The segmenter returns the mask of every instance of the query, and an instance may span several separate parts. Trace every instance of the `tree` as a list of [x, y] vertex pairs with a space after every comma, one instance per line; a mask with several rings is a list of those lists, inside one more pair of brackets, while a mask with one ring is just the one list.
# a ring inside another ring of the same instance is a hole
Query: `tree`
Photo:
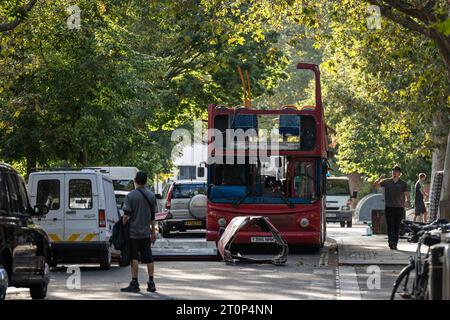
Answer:
[[438, 49], [441, 57], [446, 67], [448, 79], [450, 83], [450, 3], [445, 0], [429, 0], [425, 1], [409, 0], [369, 0], [369, 2], [380, 7], [381, 14], [398, 24], [409, 30], [419, 33], [433, 41]]
[[[17, 6], [17, 1], [10, 1], [4, 0], [0, 7], [0, 22], [0, 32], [3, 32], [12, 30], [19, 25], [21, 21], [25, 18], [28, 13], [33, 7], [36, 4], [37, 0], [30, 0], [25, 4], [21, 7]], [[23, 1], [19, 1], [21, 5]]]
[[2, 160], [26, 160], [27, 167], [60, 165], [77, 166], [107, 164], [114, 165], [134, 165], [148, 171], [150, 175], [170, 171], [171, 131], [188, 120], [202, 117], [209, 103], [238, 104], [241, 100], [241, 89], [235, 66], [241, 64], [251, 69], [256, 97], [277, 85], [277, 74], [282, 73], [285, 63], [282, 52], [272, 49], [277, 40], [277, 32], [266, 32], [263, 39], [256, 43], [251, 34], [242, 34], [246, 42], [230, 42], [233, 33], [216, 33], [213, 13], [207, 10], [199, 0], [181, 4], [177, 2], [133, 0], [120, 2], [114, 1], [78, 1], [82, 20], [80, 29], [69, 29], [66, 25], [67, 16], [66, 9], [72, 1], [59, 0], [45, 5], [37, 4], [26, 20], [11, 32], [2, 37], [2, 55], [0, 59], [0, 153]]

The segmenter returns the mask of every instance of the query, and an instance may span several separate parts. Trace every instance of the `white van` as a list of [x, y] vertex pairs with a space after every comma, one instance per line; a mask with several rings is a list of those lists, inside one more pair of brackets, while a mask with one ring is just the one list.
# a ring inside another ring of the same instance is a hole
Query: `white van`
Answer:
[[139, 169], [135, 167], [86, 167], [81, 171], [87, 171], [92, 170], [97, 171], [111, 178], [113, 182], [114, 186], [114, 190], [119, 191], [131, 191], [135, 189], [134, 180]]
[[55, 268], [58, 262], [73, 263], [99, 263], [102, 269], [108, 269], [111, 264], [112, 249], [109, 241], [111, 236], [114, 223], [120, 219], [120, 215], [116, 206], [113, 183], [110, 178], [98, 172], [64, 171], [30, 173], [28, 185], [31, 197], [31, 205], [44, 204], [50, 208], [49, 213], [44, 217], [35, 219], [35, 223], [41, 226], [49, 235], [52, 247], [53, 260], [51, 265]]
[[346, 177], [327, 177], [326, 196], [326, 222], [339, 222], [342, 227], [352, 227], [352, 220], [354, 211], [351, 206], [352, 204], [352, 199], [357, 197], [356, 190], [352, 195], [350, 192], [349, 179]]

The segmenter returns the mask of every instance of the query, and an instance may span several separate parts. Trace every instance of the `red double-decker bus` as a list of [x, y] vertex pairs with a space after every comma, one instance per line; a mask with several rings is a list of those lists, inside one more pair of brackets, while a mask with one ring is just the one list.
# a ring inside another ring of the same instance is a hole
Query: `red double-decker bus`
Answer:
[[[218, 241], [222, 233], [233, 218], [237, 216], [266, 216], [289, 244], [308, 244], [318, 248], [323, 246], [326, 238], [325, 205], [325, 194], [327, 163], [327, 140], [321, 96], [320, 73], [317, 65], [301, 63], [296, 68], [315, 72], [315, 106], [298, 107], [290, 106], [267, 110], [246, 108], [230, 108], [213, 105], [208, 106], [208, 189], [207, 212], [207, 241]], [[249, 243], [272, 242], [271, 235], [260, 231], [256, 226], [240, 230], [235, 239], [234, 243]]]

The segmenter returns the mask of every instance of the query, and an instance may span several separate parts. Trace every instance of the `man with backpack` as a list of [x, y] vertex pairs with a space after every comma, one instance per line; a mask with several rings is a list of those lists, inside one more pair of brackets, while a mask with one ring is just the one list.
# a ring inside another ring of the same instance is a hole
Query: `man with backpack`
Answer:
[[140, 292], [138, 280], [138, 266], [139, 262], [147, 264], [148, 274], [149, 278], [147, 291], [151, 292], [155, 292], [156, 288], [153, 277], [154, 273], [154, 265], [151, 246], [156, 240], [155, 220], [156, 204], [156, 199], [154, 194], [145, 187], [147, 183], [147, 173], [139, 171], [136, 175], [135, 179], [136, 189], [131, 192], [126, 196], [123, 209], [124, 213], [123, 222], [125, 224], [129, 223], [129, 244], [131, 263], [131, 269], [132, 279], [128, 287], [120, 289], [123, 292]]

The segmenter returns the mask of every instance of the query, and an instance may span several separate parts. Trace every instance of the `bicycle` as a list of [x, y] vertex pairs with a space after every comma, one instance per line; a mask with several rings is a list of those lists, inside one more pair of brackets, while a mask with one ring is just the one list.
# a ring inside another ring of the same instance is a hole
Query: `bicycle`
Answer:
[[[412, 235], [408, 240], [410, 242], [417, 242], [417, 248], [414, 257], [411, 257], [409, 264], [402, 269], [394, 283], [390, 298], [390, 300], [394, 300], [398, 294], [402, 299], [423, 300], [428, 299], [428, 283], [430, 263], [430, 247], [441, 242], [441, 233], [450, 230], [450, 222], [444, 219], [441, 219], [429, 224], [416, 223], [409, 221], [404, 221], [402, 222]], [[421, 249], [423, 245], [429, 247], [424, 258], [423, 259]], [[413, 281], [410, 281], [411, 272], [413, 272], [414, 277]], [[397, 291], [401, 288], [401, 292]]]

